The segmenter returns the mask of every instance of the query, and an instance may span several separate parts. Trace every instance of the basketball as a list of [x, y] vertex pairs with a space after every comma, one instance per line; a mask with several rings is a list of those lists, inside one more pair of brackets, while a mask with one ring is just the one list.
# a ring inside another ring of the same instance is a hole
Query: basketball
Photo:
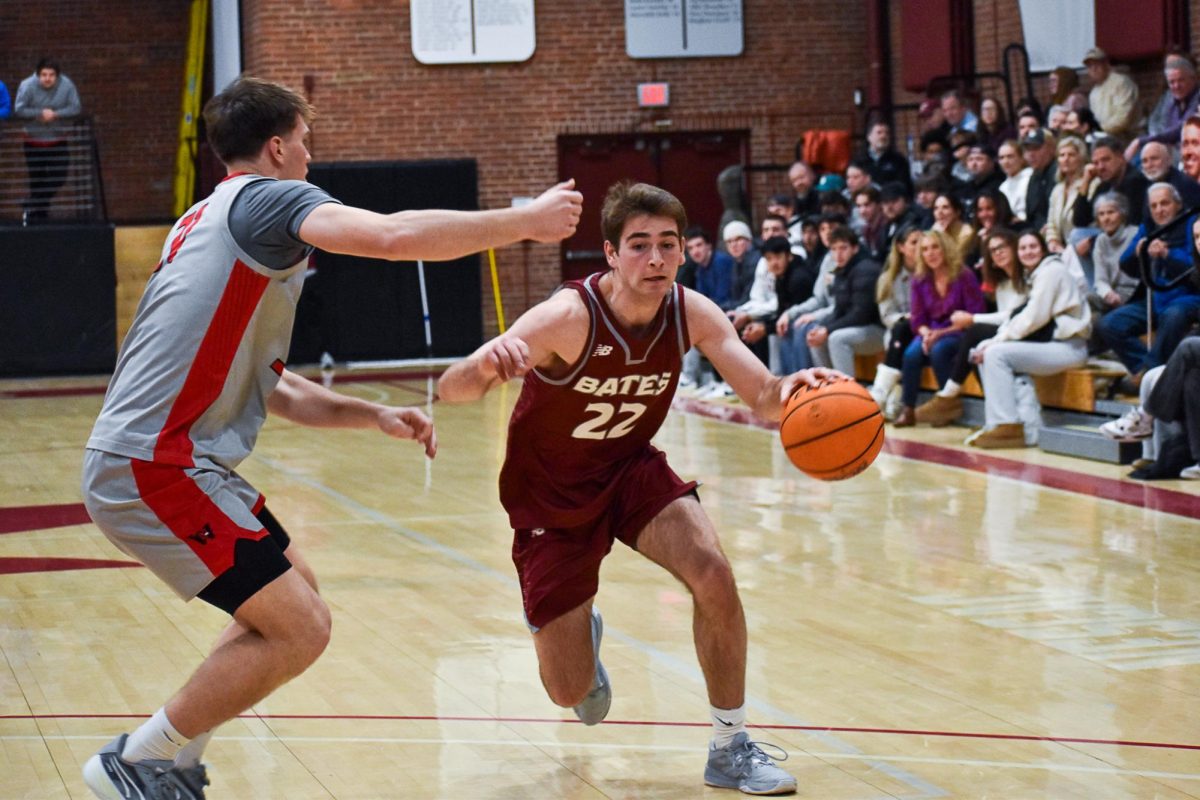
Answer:
[[864, 387], [853, 381], [831, 381], [812, 387], [803, 384], [791, 396], [785, 406], [780, 427], [781, 440], [789, 458], [796, 467], [809, 476], [823, 480], [841, 480], [854, 476], [866, 469], [880, 452], [884, 439], [884, 420], [880, 409]]

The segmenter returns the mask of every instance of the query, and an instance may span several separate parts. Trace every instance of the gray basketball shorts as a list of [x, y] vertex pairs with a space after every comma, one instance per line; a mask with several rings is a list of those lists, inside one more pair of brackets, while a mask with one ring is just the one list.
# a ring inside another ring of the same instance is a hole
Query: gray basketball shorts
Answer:
[[287, 534], [265, 507], [265, 498], [238, 474], [148, 462], [90, 449], [84, 455], [82, 487], [85, 506], [96, 525], [117, 548], [143, 564], [186, 601], [196, 596], [232, 614], [248, 598], [292, 566], [283, 552], [290, 543]]

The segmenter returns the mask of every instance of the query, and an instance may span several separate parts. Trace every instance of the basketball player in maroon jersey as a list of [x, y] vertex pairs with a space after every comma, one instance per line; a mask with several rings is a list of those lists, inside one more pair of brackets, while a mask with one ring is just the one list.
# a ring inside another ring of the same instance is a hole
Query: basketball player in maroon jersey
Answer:
[[551, 699], [590, 725], [603, 721], [611, 703], [611, 687], [598, 655], [603, 621], [593, 605], [601, 562], [617, 538], [666, 569], [686, 584], [693, 597], [695, 646], [707, 686], [714, 730], [704, 777], [706, 784], [757, 794], [794, 793], [796, 780], [776, 765], [745, 733], [746, 625], [732, 570], [696, 494], [696, 482], [679, 479], [650, 441], [667, 415], [677, 384], [683, 355], [695, 345], [759, 417], [778, 421], [783, 403], [799, 385], [846, 377], [832, 370], [812, 369], [777, 378], [740, 340], [725, 314], [707, 298], [674, 282], [684, 258], [682, 237], [687, 218], [681, 203], [667, 191], [647, 185], [621, 183], [609, 190], [602, 212], [605, 254], [611, 270], [574, 282], [518, 319], [511, 329], [447, 370], [439, 381], [439, 396], [446, 402], [471, 402], [510, 377], [524, 376], [524, 384], [510, 422], [506, 460], [500, 475], [500, 496], [515, 531], [513, 554], [544, 685]]

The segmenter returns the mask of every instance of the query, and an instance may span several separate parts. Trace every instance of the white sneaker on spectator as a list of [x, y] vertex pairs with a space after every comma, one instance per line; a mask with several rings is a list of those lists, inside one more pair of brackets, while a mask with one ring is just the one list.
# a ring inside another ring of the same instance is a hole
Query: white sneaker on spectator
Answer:
[[1181, 478], [1189, 480], [1200, 480], [1200, 464], [1196, 464], [1183, 469], [1180, 474]]
[[699, 387], [697, 381], [686, 375], [681, 375], [678, 384], [678, 391], [685, 394], [694, 394]]
[[719, 381], [712, 384], [712, 386], [700, 396], [703, 399], [724, 399], [734, 396], [734, 392], [727, 382]]
[[884, 418], [889, 421], [895, 420], [900, 413], [903, 405], [902, 400], [902, 388], [899, 384], [892, 387], [888, 394], [883, 407]]
[[1139, 407], [1135, 407], [1118, 419], [1105, 423], [1099, 427], [1100, 432], [1105, 436], [1116, 441], [1125, 442], [1139, 441], [1150, 437], [1153, 433], [1153, 417], [1147, 414]]

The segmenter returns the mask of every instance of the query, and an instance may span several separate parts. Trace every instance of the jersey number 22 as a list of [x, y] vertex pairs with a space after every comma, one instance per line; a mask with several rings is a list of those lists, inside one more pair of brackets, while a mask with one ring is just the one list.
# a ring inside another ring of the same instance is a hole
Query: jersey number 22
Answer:
[[600, 440], [619, 438], [629, 433], [648, 407], [640, 403], [622, 403], [618, 409], [611, 403], [591, 403], [586, 406], [585, 411], [593, 415], [577, 426], [572, 433], [573, 438]]

